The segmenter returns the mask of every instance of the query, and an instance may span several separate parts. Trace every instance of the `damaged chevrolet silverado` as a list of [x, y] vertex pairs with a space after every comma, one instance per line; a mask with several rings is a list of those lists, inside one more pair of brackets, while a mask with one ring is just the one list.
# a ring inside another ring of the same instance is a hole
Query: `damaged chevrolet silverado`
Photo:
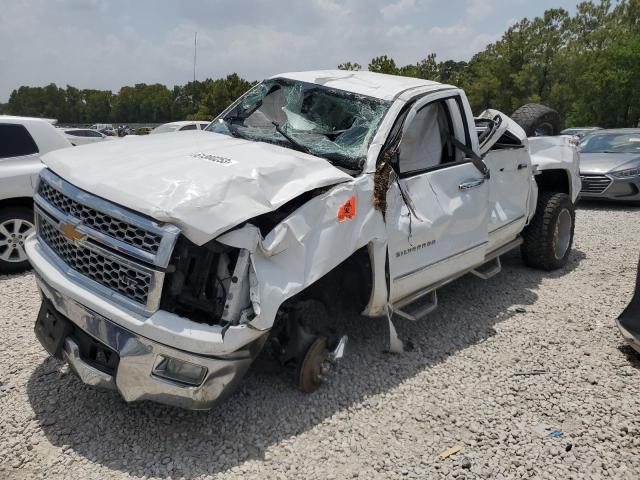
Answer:
[[519, 247], [526, 265], [547, 270], [563, 267], [570, 253], [574, 228], [574, 205], [580, 189], [577, 151], [565, 137], [528, 138], [522, 128], [501, 112], [489, 110], [474, 118], [464, 92], [456, 87], [423, 80], [365, 72], [317, 71], [277, 75], [258, 84], [202, 130], [136, 138], [123, 142], [47, 153], [35, 195], [36, 231], [25, 243], [43, 297], [35, 328], [38, 339], [50, 354], [67, 362], [84, 383], [118, 390], [126, 401], [150, 400], [192, 409], [207, 409], [233, 391], [263, 347], [295, 371], [299, 387], [308, 393], [318, 388], [346, 349], [346, 339], [335, 320], [348, 310], [389, 321], [389, 350], [402, 351], [392, 319], [419, 320], [437, 307], [437, 288], [470, 272], [486, 280], [501, 271], [500, 255]]

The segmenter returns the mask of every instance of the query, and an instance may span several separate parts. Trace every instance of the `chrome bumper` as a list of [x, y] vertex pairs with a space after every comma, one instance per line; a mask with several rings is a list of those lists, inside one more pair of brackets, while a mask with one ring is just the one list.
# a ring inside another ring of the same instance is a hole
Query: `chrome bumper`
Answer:
[[[188, 353], [150, 340], [123, 328], [101, 315], [87, 308], [52, 288], [38, 276], [36, 276], [40, 290], [58, 312], [69, 320], [77, 327], [118, 354], [120, 359], [115, 375], [110, 375], [82, 360], [78, 346], [72, 337], [67, 337], [64, 342], [63, 357], [84, 383], [95, 386], [116, 389], [127, 402], [149, 400], [188, 409], [198, 410], [209, 409], [233, 391], [237, 386], [250, 365], [261, 349], [266, 335], [243, 349], [223, 358], [212, 358]], [[176, 359], [207, 368], [202, 383], [196, 386], [189, 386], [155, 376], [153, 372], [159, 355]]]

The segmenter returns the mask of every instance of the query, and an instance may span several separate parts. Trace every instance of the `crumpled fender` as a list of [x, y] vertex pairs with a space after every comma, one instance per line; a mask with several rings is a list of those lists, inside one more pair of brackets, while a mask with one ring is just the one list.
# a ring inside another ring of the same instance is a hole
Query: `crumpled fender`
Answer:
[[572, 200], [575, 203], [581, 189], [581, 183], [579, 170], [580, 164], [580, 155], [577, 147], [570, 142], [570, 138], [565, 136], [557, 136], [553, 137], [529, 137], [529, 147], [532, 164], [537, 171], [552, 170], [562, 170], [566, 171], [570, 179], [571, 185], [570, 191]]
[[[221, 243], [238, 248], [245, 248], [250, 252], [253, 272], [249, 275], [255, 275], [255, 281], [251, 281], [251, 301], [258, 316], [249, 323], [252, 327], [263, 330], [271, 328], [281, 304], [321, 278], [361, 248], [371, 243], [385, 245], [386, 239], [386, 229], [381, 213], [373, 208], [373, 175], [364, 175], [349, 182], [338, 185], [309, 201], [285, 219], [263, 238], [258, 228], [249, 223], [217, 238]], [[342, 207], [355, 199], [355, 210], [350, 218], [338, 214]]]

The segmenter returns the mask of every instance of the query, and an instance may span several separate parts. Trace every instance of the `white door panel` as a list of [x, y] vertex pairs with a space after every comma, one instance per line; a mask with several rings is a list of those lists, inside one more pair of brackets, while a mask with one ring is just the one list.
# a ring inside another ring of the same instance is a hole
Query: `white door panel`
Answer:
[[[458, 272], [483, 262], [488, 241], [487, 226], [489, 211], [489, 183], [482, 180], [482, 175], [470, 162], [440, 169], [399, 180], [408, 199], [414, 207], [415, 215], [410, 215], [409, 208], [405, 205], [398, 185], [394, 184], [389, 190], [386, 216], [389, 239], [389, 263], [391, 282], [391, 302], [396, 301]], [[476, 182], [477, 186], [464, 190], [459, 189], [461, 184]]]
[[485, 156], [484, 160], [491, 172], [490, 185], [490, 212], [489, 229], [490, 250], [513, 239], [515, 235], [521, 231], [525, 224], [530, 192], [531, 176], [531, 165], [530, 158], [525, 148], [513, 149], [492, 150]]

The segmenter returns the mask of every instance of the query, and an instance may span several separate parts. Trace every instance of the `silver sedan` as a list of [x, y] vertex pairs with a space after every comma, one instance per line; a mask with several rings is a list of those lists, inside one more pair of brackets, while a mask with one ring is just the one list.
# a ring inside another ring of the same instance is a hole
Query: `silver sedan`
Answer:
[[603, 199], [640, 202], [640, 129], [617, 129], [615, 130], [601, 130], [584, 137], [580, 143], [581, 151], [580, 171], [582, 183], [581, 198]]

